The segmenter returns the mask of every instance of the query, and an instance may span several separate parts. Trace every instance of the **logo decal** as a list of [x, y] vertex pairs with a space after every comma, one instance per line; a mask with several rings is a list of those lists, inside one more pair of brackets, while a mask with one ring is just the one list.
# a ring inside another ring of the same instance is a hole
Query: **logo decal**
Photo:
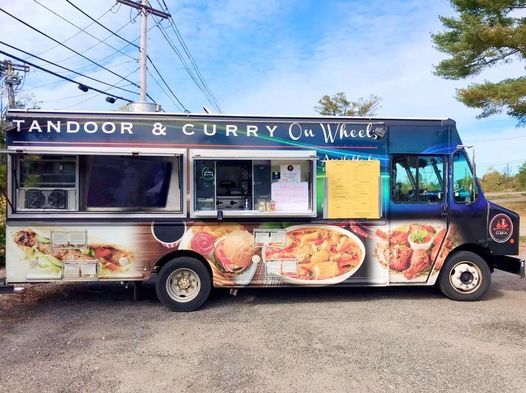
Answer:
[[489, 228], [489, 234], [493, 240], [499, 243], [503, 243], [509, 240], [513, 233], [513, 225], [512, 221], [508, 215], [500, 213], [493, 217], [490, 223]]

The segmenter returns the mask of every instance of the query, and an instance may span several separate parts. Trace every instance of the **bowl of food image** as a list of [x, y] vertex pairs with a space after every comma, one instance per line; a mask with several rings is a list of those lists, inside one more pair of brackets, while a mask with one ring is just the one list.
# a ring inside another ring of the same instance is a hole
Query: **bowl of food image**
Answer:
[[344, 281], [353, 275], [361, 266], [365, 258], [366, 252], [362, 241], [354, 234], [340, 227], [324, 225], [300, 225], [287, 228], [287, 245], [279, 247], [273, 246], [265, 246], [262, 251], [262, 257], [267, 269], [267, 274], [278, 276], [285, 283], [299, 285], [309, 285], [320, 286], [337, 284]]
[[434, 233], [435, 235], [436, 231], [433, 227], [425, 225], [426, 226], [417, 226], [412, 227], [410, 231], [408, 236], [408, 240], [410, 245], [413, 250], [424, 250], [426, 251], [430, 249], [433, 243]]

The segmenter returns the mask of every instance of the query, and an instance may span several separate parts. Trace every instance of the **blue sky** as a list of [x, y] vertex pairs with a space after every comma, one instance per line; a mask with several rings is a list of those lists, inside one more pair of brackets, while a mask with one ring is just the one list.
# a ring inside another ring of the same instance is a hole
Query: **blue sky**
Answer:
[[[214, 93], [225, 113], [307, 115], [315, 114], [313, 107], [322, 95], [344, 91], [352, 98], [376, 94], [384, 98], [378, 116], [395, 116], [449, 117], [455, 119], [465, 143], [475, 145], [479, 170], [483, 173], [490, 165], [502, 170], [508, 162], [514, 169], [526, 159], [526, 129], [515, 127], [515, 121], [503, 115], [481, 120], [475, 118], [478, 111], [467, 108], [454, 99], [455, 89], [476, 81], [501, 79], [525, 74], [523, 65], [518, 62], [496, 67], [469, 81], [447, 81], [432, 75], [433, 66], [444, 56], [433, 48], [429, 34], [442, 29], [437, 15], [449, 15], [453, 12], [446, 0], [426, 1], [417, 0], [397, 1], [332, 1], [166, 0], [174, 19], [194, 56], [209, 86]], [[97, 61], [111, 54], [115, 51], [82, 33], [70, 38], [79, 31], [31, 0], [0, 0], [3, 8], [56, 38], [81, 51], [96, 45], [84, 54]], [[119, 79], [67, 51], [50, 41], [2, 14], [0, 18], [0, 36], [2, 40], [33, 53], [45, 52], [41, 56], [108, 82], [116, 83]], [[119, 106], [106, 104], [103, 97], [91, 92], [83, 93], [72, 84], [61, 82], [34, 69], [27, 76], [24, 88], [26, 94], [33, 94], [43, 108], [56, 109], [109, 110]], [[149, 33], [149, 54], [185, 106], [193, 112], [201, 112], [202, 104], [212, 107], [190, 78], [158, 29], [154, 28]], [[125, 51], [128, 56], [117, 54], [103, 61], [104, 65], [134, 81], [139, 79], [136, 62], [137, 50], [130, 46]], [[63, 0], [38, 0], [43, 4], [79, 26], [85, 27], [91, 22]], [[130, 9], [123, 6], [114, 8], [99, 20], [114, 30], [130, 22]], [[87, 2], [72, 1], [94, 17], [99, 17], [113, 5], [114, 1], [94, 0]], [[150, 78], [148, 91], [168, 112], [178, 110]], [[96, 25], [91, 25], [87, 30], [110, 45], [119, 48], [125, 44]], [[140, 22], [126, 25], [120, 33], [130, 41], [139, 36]], [[166, 29], [171, 38], [175, 41], [173, 31]], [[0, 45], [3, 50], [15, 52]]]

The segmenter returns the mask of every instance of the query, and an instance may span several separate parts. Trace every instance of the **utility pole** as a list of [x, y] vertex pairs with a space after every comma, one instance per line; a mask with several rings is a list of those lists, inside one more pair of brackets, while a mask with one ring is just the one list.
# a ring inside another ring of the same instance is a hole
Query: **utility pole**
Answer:
[[164, 19], [172, 18], [170, 14], [148, 6], [148, 0], [142, 0], [142, 2], [130, 0], [117, 0], [118, 3], [137, 9], [141, 11], [141, 35], [140, 58], [140, 84], [141, 88], [140, 93], [140, 101], [144, 103], [146, 102], [147, 88], [147, 37], [148, 13]]
[[13, 64], [10, 60], [5, 60], [2, 62], [0, 62], [0, 76], [4, 75], [4, 82], [6, 87], [8, 100], [8, 108], [15, 108], [16, 105], [15, 92], [16, 89], [22, 82], [23, 77], [18, 74], [19, 71], [26, 73], [29, 71], [29, 66], [22, 64]]

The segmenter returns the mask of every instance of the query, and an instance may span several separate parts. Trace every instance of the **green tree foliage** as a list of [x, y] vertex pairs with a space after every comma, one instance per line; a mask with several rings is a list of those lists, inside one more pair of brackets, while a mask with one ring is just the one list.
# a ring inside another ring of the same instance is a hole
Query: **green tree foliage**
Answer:
[[526, 191], [526, 162], [520, 166], [518, 171], [516, 174], [512, 174], [511, 166], [507, 165], [502, 171], [499, 171], [494, 168], [489, 168], [488, 170], [481, 179], [482, 186], [486, 192], [513, 191]]
[[519, 188], [523, 190], [526, 190], [526, 162], [519, 167], [519, 170], [516, 176], [516, 181]]
[[374, 94], [366, 98], [360, 98], [355, 101], [350, 101], [344, 92], [339, 92], [331, 96], [325, 95], [318, 101], [318, 105], [314, 108], [320, 115], [335, 116], [374, 116], [381, 106], [380, 104], [382, 99]]
[[[435, 74], [447, 79], [461, 79], [477, 75], [487, 68], [516, 60], [524, 60], [526, 56], [526, 19], [523, 14], [526, 4], [526, 0], [449, 0], [459, 15], [455, 17], [439, 17], [446, 30], [431, 36], [436, 48], [450, 56], [435, 67]], [[504, 111], [517, 119], [520, 125], [526, 125], [526, 77], [504, 79], [497, 82], [474, 83], [457, 90], [457, 98], [469, 107], [483, 109], [479, 117], [487, 117]]]

